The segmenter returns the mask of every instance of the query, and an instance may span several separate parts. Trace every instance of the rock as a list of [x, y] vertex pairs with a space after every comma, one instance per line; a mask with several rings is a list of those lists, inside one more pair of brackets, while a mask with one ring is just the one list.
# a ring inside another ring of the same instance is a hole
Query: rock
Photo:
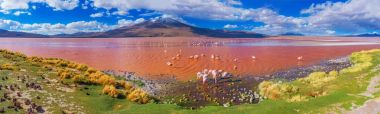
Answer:
[[27, 114], [34, 114], [34, 112], [32, 108], [28, 108], [27, 110]]
[[227, 103], [223, 104], [223, 107], [230, 107], [231, 106], [230, 103]]
[[44, 113], [46, 111], [41, 107], [43, 106], [37, 106], [36, 109], [38, 113]]
[[5, 113], [6, 112], [4, 107], [0, 108], [0, 113]]
[[28, 99], [23, 103], [26, 105], [30, 105], [31, 103], [32, 102]]

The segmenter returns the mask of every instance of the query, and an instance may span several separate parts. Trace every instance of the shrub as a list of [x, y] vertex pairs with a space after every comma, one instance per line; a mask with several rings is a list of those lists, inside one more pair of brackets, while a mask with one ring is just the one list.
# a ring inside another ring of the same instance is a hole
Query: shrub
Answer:
[[118, 97], [119, 93], [116, 88], [112, 85], [105, 85], [103, 89], [103, 94], [106, 94], [112, 97], [116, 97], [114, 98]]
[[58, 71], [58, 76], [62, 79], [68, 79], [72, 78], [74, 74], [70, 71], [65, 69], [62, 69]]
[[125, 93], [124, 93], [126, 96], [135, 90], [135, 89], [131, 83], [125, 83], [124, 87], [125, 91]]
[[12, 65], [8, 63], [6, 63], [0, 66], [0, 70], [17, 70], [15, 69], [17, 68]]
[[135, 89], [137, 90], [132, 91], [127, 97], [128, 100], [142, 104], [145, 104], [149, 102], [150, 100], [150, 99], [147, 93], [140, 89]]
[[328, 75], [333, 77], [337, 77], [339, 74], [337, 71], [333, 70], [334, 71], [330, 71], [328, 74]]
[[88, 68], [86, 71], [86, 73], [90, 74], [98, 72], [97, 71], [97, 70], [93, 68]]
[[293, 96], [286, 101], [291, 102], [296, 102], [307, 101], [308, 100], [306, 96], [298, 95], [294, 95], [296, 96]]
[[86, 78], [85, 76], [81, 75], [76, 75], [72, 78], [75, 83], [81, 83], [86, 84], [90, 83]]
[[88, 68], [88, 66], [82, 64], [78, 64], [76, 68], [78, 70], [82, 71], [86, 71]]
[[114, 78], [110, 76], [104, 75], [105, 74], [101, 75], [97, 82], [97, 83], [105, 85], [115, 85], [115, 78]]
[[322, 96], [327, 95], [327, 93], [325, 90], [324, 92], [322, 88], [321, 90], [314, 90], [309, 93], [308, 96], [313, 97], [318, 97]]
[[37, 57], [30, 57], [26, 60], [33, 62], [42, 62], [43, 60], [43, 58]]
[[274, 99], [279, 99], [281, 96], [283, 92], [282, 93], [281, 88], [279, 84], [267, 81], [265, 81], [259, 84], [260, 95], [264, 96], [269, 99], [276, 100]]

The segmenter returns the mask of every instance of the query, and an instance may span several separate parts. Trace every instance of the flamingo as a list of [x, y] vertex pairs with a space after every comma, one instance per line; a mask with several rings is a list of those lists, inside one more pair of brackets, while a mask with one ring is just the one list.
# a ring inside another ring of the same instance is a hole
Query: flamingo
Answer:
[[217, 81], [218, 71], [216, 70], [212, 70], [211, 73], [214, 79], [215, 83], [217, 83]]
[[164, 50], [164, 53], [167, 53], [167, 50]]
[[206, 82], [208, 78], [208, 74], [203, 74], [202, 76], [202, 80], [203, 84], [206, 83]]
[[194, 59], [198, 59], [199, 57], [199, 55], [194, 55], [194, 57], [193, 55]]
[[182, 54], [177, 54], [176, 57], [180, 57], [181, 55]]
[[204, 69], [203, 72], [204, 74], [208, 73], [209, 70], [208, 69]]
[[197, 79], [203, 78], [202, 77], [203, 73], [201, 72], [197, 72]]
[[204, 57], [206, 55], [202, 53], [201, 56]]
[[215, 60], [220, 60], [220, 57], [219, 56], [215, 56]]
[[235, 64], [233, 68], [234, 70], [238, 70], [236, 69], [238, 68]]
[[297, 60], [302, 61], [303, 60], [303, 56], [299, 56], [298, 58], [297, 56]]
[[195, 57], [193, 56], [189, 56], [189, 59], [193, 59]]
[[236, 62], [239, 60], [236, 58], [234, 58], [233, 61]]
[[222, 75], [223, 78], [225, 78], [229, 77], [229, 73], [227, 72], [223, 72]]
[[169, 62], [165, 63], [169, 66], [173, 66], [173, 63]]
[[252, 59], [256, 59], [256, 56], [251, 56]]
[[213, 59], [215, 59], [215, 55], [213, 53], [210, 58]]

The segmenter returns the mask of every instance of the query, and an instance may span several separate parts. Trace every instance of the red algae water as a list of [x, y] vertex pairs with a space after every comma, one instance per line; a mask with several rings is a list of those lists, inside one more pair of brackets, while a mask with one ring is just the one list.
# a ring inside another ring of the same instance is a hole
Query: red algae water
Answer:
[[[355, 51], [367, 50], [376, 48], [380, 48], [380, 38], [350, 38], [328, 37], [278, 37], [262, 39], [232, 39], [210, 38], [197, 38], [173, 37], [171, 38], [75, 38], [47, 38], [43, 39], [35, 38], [0, 38], [0, 48], [7, 49], [24, 53], [30, 56], [35, 56], [61, 58], [81, 63], [86, 64], [92, 67], [104, 70], [118, 70], [135, 72], [143, 77], [154, 78], [162, 78], [160, 74], [169, 74], [173, 75], [180, 80], [186, 80], [193, 79], [196, 72], [206, 69], [220, 69], [228, 71], [238, 75], [260, 75], [293, 68], [317, 63], [323, 60], [346, 56]], [[296, 58], [301, 56], [304, 58], [301, 62]], [[211, 59], [212, 54], [213, 56], [220, 59]], [[173, 66], [168, 66], [169, 62]], [[194, 59], [195, 55], [199, 58]], [[192, 55], [193, 59], [189, 59]], [[252, 56], [256, 57], [253, 60]]]

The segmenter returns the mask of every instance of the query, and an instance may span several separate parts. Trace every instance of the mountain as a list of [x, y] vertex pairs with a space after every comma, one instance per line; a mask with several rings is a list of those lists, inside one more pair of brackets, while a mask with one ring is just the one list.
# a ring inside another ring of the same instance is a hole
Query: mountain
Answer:
[[20, 32], [9, 31], [1, 29], [0, 30], [0, 37], [11, 37], [26, 38], [45, 38], [49, 37], [49, 36], [37, 34], [30, 33]]
[[159, 18], [153, 20], [145, 21], [141, 23], [130, 26], [121, 27], [116, 29], [103, 32], [93, 32], [83, 33], [67, 34], [55, 35], [55, 37], [72, 37], [93, 38], [91, 37], [98, 38], [111, 38], [134, 37], [198, 37], [203, 36], [208, 37], [231, 38], [262, 38], [267, 36], [265, 35], [251, 32], [239, 31], [216, 30], [204, 28], [195, 27], [170, 18]]
[[281, 34], [278, 36], [304, 36], [304, 35], [300, 33], [288, 32], [286, 33]]
[[352, 35], [348, 35], [345, 37], [380, 37], [380, 34], [376, 33], [367, 33], [365, 34]]
[[103, 32], [82, 32], [71, 34], [67, 34], [49, 35], [51, 36], [30, 33], [9, 31], [0, 29], [0, 37], [13, 37], [34, 38], [45, 38], [49, 37], [70, 38], [113, 38], [136, 37], [203, 37], [207, 37], [230, 38], [262, 38], [267, 36], [265, 35], [252, 32], [238, 31], [218, 30], [203, 28], [192, 26], [170, 18], [157, 18], [159, 19], [154, 19], [130, 26], [126, 26], [111, 30]]

